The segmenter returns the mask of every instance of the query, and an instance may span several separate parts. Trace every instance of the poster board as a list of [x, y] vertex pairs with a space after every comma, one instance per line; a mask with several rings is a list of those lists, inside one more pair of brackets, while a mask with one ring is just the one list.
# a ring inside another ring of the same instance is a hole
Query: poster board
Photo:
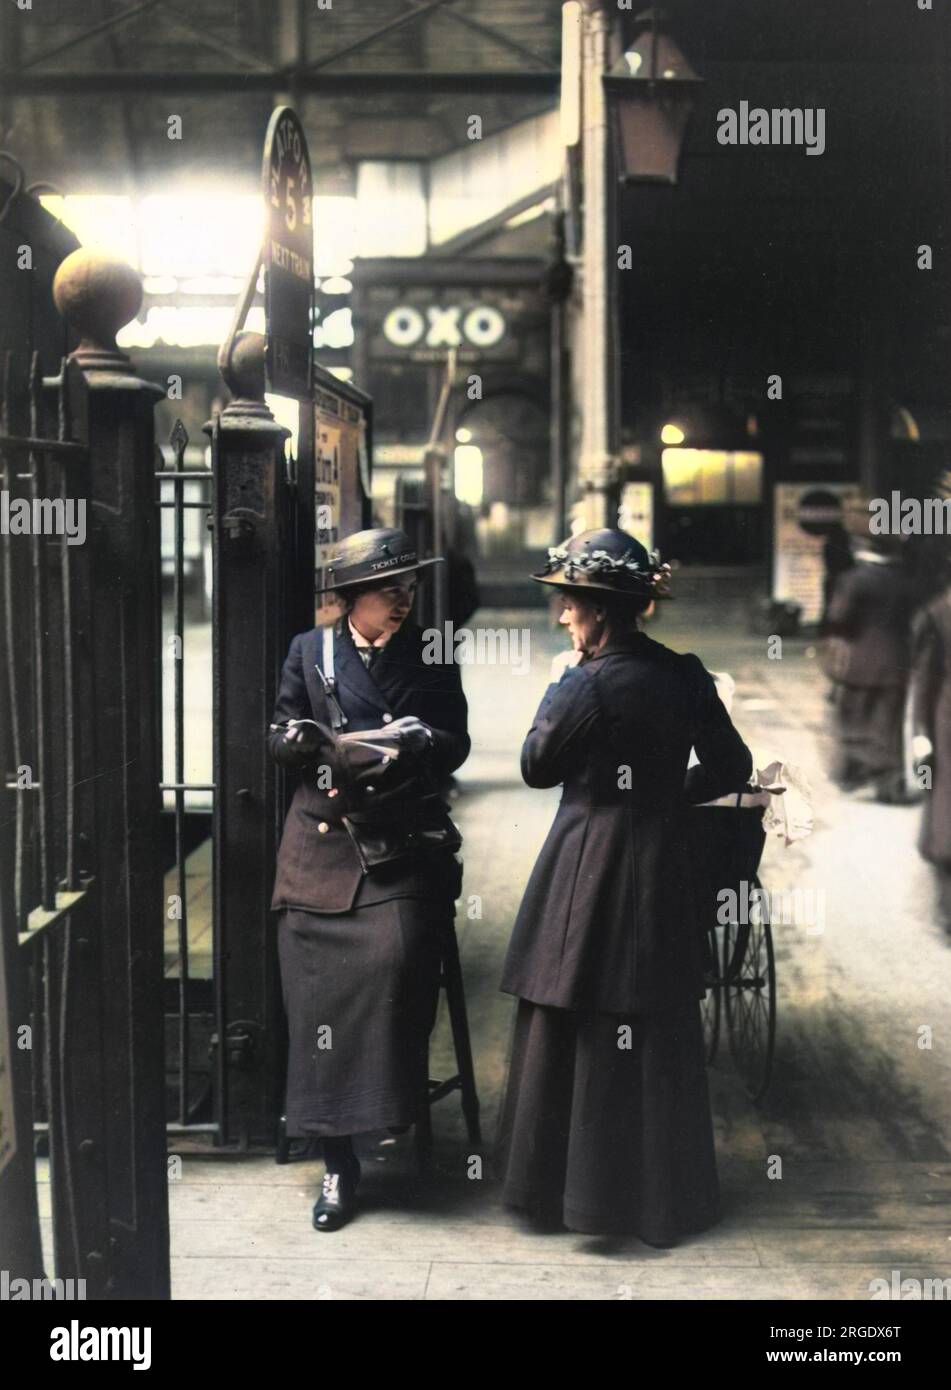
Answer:
[[315, 578], [315, 611], [317, 624], [328, 621], [339, 612], [339, 603], [321, 592], [327, 580], [326, 567], [336, 542], [364, 527], [369, 494], [369, 454], [368, 421], [365, 410], [357, 401], [324, 386], [315, 386], [313, 396], [314, 428]]
[[861, 504], [861, 491], [857, 483], [777, 483], [774, 492], [774, 514], [772, 596], [775, 600], [797, 603], [801, 608], [801, 622], [808, 625], [818, 622], [822, 612], [824, 571], [823, 546], [827, 528], [836, 523], [844, 524], [849, 511]]

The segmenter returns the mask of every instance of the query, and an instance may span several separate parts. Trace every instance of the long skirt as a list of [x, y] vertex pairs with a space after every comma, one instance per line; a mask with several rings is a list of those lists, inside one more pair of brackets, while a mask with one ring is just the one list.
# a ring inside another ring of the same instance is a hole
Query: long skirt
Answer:
[[442, 934], [451, 924], [452, 904], [399, 897], [342, 914], [327, 915], [289, 909], [279, 914], [278, 950], [289, 1037], [285, 1119], [288, 1136], [343, 1136], [414, 1124], [427, 1086], [428, 1040], [437, 1011]]
[[671, 1245], [682, 1235], [709, 1227], [719, 1216], [719, 1193], [699, 1009], [695, 1004], [652, 1017], [585, 1015], [520, 1000], [500, 1135], [505, 1174], [503, 1196], [507, 1204], [561, 1217], [568, 1229], [590, 1234], [634, 1233], [653, 1245]]
[[861, 687], [837, 684], [832, 687], [831, 698], [835, 714], [837, 748], [833, 776], [837, 783], [847, 789], [873, 779], [900, 775], [904, 766], [903, 729], [906, 690], [902, 686], [884, 687]]

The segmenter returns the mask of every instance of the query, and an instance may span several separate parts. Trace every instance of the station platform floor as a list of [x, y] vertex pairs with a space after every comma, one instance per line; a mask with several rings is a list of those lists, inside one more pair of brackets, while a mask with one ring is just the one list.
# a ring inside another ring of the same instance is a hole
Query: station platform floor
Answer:
[[[527, 789], [517, 770], [520, 744], [547, 681], [549, 660], [564, 644], [542, 610], [482, 611], [469, 625], [530, 634], [531, 663], [524, 675], [497, 664], [464, 667], [474, 752], [458, 776], [457, 817], [465, 837], [465, 883], [457, 925], [483, 1116], [483, 1177], [473, 1178], [458, 1096], [449, 1096], [434, 1111], [437, 1175], [426, 1185], [415, 1176], [411, 1136], [363, 1144], [362, 1211], [347, 1228], [330, 1236], [313, 1232], [309, 1217], [323, 1170], [318, 1160], [276, 1166], [271, 1158], [184, 1155], [181, 1180], [171, 1183], [173, 1297], [181, 1299], [531, 1300], [871, 1298], [884, 1281], [951, 1279], [951, 1040], [948, 1026], [951, 941], [935, 918], [929, 872], [914, 850], [919, 808], [881, 805], [861, 794], [845, 797], [829, 783], [826, 687], [807, 639], [786, 639], [778, 661], [750, 627], [748, 583], [727, 577], [684, 585], [679, 602], [667, 604], [651, 635], [679, 650], [695, 650], [713, 671], [729, 671], [737, 682], [732, 715], [761, 765], [777, 757], [800, 766], [814, 789], [815, 833], [790, 849], [771, 841], [760, 871], [766, 887], [814, 889], [822, 919], [777, 926], [778, 1024], [773, 1084], [758, 1106], [748, 1101], [724, 1048], [710, 1075], [725, 1215], [718, 1227], [671, 1250], [653, 1250], [637, 1240], [535, 1232], [502, 1206], [491, 1160], [515, 1004], [497, 990], [502, 961], [524, 884], [556, 808], [558, 792]], [[448, 1021], [442, 1009], [431, 1049], [431, 1076], [453, 1071]], [[481, 920], [465, 914], [472, 894], [481, 898]], [[920, 1047], [923, 1027], [932, 1029], [932, 1047]]]

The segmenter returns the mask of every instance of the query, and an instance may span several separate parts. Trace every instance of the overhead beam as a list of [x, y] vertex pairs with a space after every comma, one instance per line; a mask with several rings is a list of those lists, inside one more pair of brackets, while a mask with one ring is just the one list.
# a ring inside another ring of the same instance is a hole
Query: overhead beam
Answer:
[[[133, 205], [137, 204], [142, 186], [142, 165], [139, 146], [131, 109], [131, 103], [125, 94], [120, 99], [120, 114], [128, 161], [127, 178]], [[115, 69], [122, 69], [123, 58], [116, 30], [114, 26], [109, 30], [105, 40]], [[143, 230], [140, 217], [134, 218], [136, 250], [136, 264], [141, 266], [143, 262]], [[100, 0], [100, 7], [105, 21], [115, 17], [108, 12], [112, 0]]]
[[494, 27], [463, 13], [448, 8], [445, 12], [445, 18], [504, 48], [523, 60], [543, 69], [548, 68], [548, 60], [542, 57]]
[[435, 72], [421, 71], [369, 72], [305, 71], [295, 74], [294, 69], [256, 70], [162, 71], [133, 69], [92, 72], [22, 72], [3, 75], [7, 95], [105, 95], [125, 92], [206, 94], [281, 90], [295, 80], [301, 91], [318, 95], [324, 93], [374, 91], [410, 92], [422, 97], [431, 94], [496, 94], [557, 96], [561, 77], [557, 70], [530, 72]]
[[308, 65], [308, 71], [317, 71], [371, 45], [385, 35], [407, 25], [417, 23], [434, 11], [456, 2], [456, 0], [426, 0], [426, 3], [415, 5], [413, 9], [388, 21], [370, 33], [341, 48], [337, 49]]
[[277, 66], [287, 71], [301, 69], [307, 61], [307, 33], [306, 10], [302, 0], [279, 0], [276, 16], [276, 56]]
[[504, 228], [511, 219], [545, 201], [557, 192], [558, 185], [548, 184], [532, 191], [508, 205], [497, 213], [481, 222], [462, 231], [444, 241], [433, 243], [430, 248], [430, 254], [441, 257], [457, 255], [467, 252]]
[[166, 12], [172, 26], [196, 41], [201, 46], [239, 64], [245, 64], [258, 70], [267, 71], [271, 67], [267, 61], [259, 58], [254, 52], [230, 43], [192, 23], [176, 8], [169, 5]]
[[113, 29], [165, 2], [165, 0], [140, 0], [140, 2], [86, 29], [62, 43], [30, 58], [23, 68], [32, 68], [64, 52], [70, 51], [98, 35]]
[[21, 35], [23, 26], [19, 17], [9, 5], [0, 8], [0, 147], [5, 146], [12, 132], [12, 105], [8, 98], [9, 77], [18, 71], [20, 67]]

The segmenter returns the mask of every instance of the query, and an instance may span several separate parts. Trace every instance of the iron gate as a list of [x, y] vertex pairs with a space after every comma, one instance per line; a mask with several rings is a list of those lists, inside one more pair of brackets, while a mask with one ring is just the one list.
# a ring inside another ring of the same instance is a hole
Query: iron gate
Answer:
[[[57, 278], [61, 303], [84, 342], [48, 376], [33, 338], [66, 346], [65, 327], [56, 328], [49, 285], [66, 247], [34, 199], [22, 195], [4, 207], [0, 235], [44, 247], [28, 290], [37, 300], [13, 320], [20, 346], [3, 354], [0, 444], [4, 517], [0, 563], [0, 758], [4, 792], [0, 825], [0, 1003], [0, 1251], [11, 1277], [84, 1280], [88, 1297], [168, 1297], [168, 1232], [160, 1035], [161, 928], [157, 869], [158, 549], [151, 497], [154, 404], [161, 390], [137, 378], [108, 331], [126, 322], [131, 270], [74, 252]], [[34, 1121], [41, 1148], [49, 1155], [50, 1235], [43, 1241], [34, 1158]]]
[[[271, 762], [264, 743], [280, 672], [291, 636], [315, 623], [315, 573], [335, 539], [369, 522], [370, 403], [365, 395], [314, 365], [311, 398], [297, 404], [296, 440], [285, 458], [288, 430], [277, 423], [264, 400], [264, 338], [256, 334], [240, 334], [226, 380], [235, 399], [209, 425], [211, 467], [184, 466], [188, 438], [180, 424], [172, 432], [169, 466], [158, 473], [159, 507], [170, 514], [165, 648], [182, 653], [164, 684], [168, 779], [161, 784], [174, 825], [174, 850], [166, 877], [166, 1071], [169, 1133], [178, 1147], [191, 1140], [229, 1148], [273, 1148], [283, 1092], [285, 1040], [275, 941], [269, 908], [276, 850], [290, 791], [284, 772]], [[203, 679], [199, 663], [188, 663], [190, 625], [185, 611], [185, 518], [190, 507], [207, 520], [212, 558], [209, 734], [213, 751], [211, 779], [188, 779], [189, 682]], [[199, 796], [211, 809], [209, 840], [189, 831]]]

